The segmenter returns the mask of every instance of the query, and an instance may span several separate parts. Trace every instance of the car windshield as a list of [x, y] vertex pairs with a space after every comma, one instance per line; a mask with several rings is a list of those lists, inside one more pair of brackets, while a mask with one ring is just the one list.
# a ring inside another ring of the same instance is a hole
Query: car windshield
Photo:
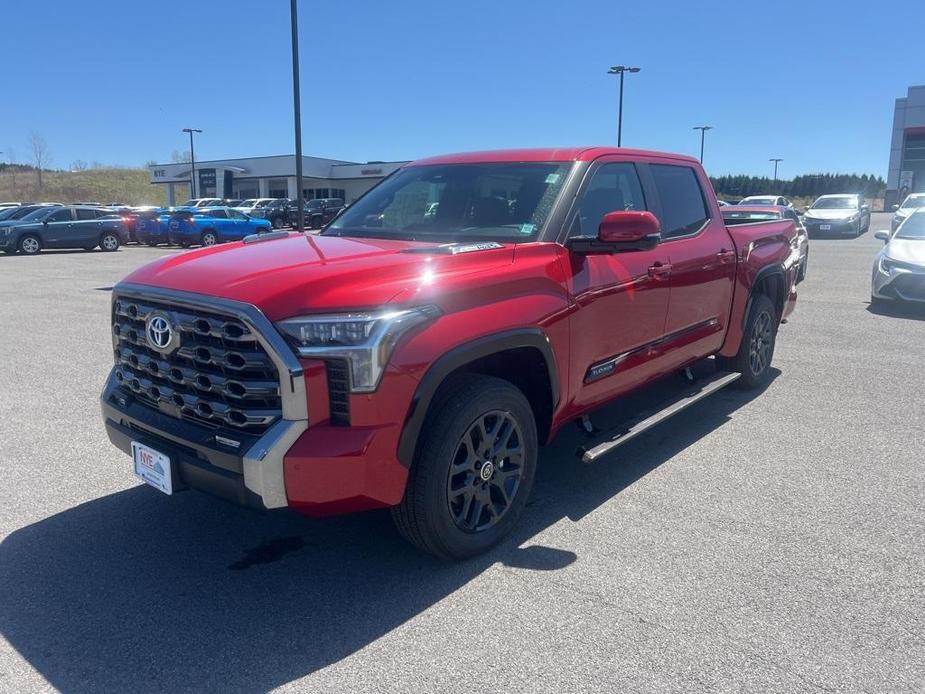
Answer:
[[307, 201], [306, 200], [305, 207], [308, 209], [318, 208], [323, 206], [323, 201], [319, 199], [315, 199]]
[[910, 216], [899, 228], [894, 238], [901, 239], [925, 240], [925, 213], [919, 212]]
[[402, 169], [350, 206], [325, 230], [324, 234], [379, 237], [442, 242], [473, 240], [522, 242], [536, 240], [573, 164], [561, 162], [543, 163], [491, 163], [428, 165]]
[[18, 207], [11, 207], [0, 210], [0, 220], [8, 219], [14, 214], [22, 208]]
[[39, 221], [57, 210], [62, 208], [54, 206], [49, 206], [37, 209], [22, 217], [23, 221]]
[[773, 197], [752, 197], [750, 198], [746, 198], [740, 201], [738, 204], [755, 205], [772, 205], [776, 204], [777, 198]]
[[833, 197], [831, 198], [821, 198], [816, 200], [809, 209], [857, 209], [858, 205], [857, 198], [853, 197]]
[[911, 195], [906, 198], [901, 207], [904, 209], [916, 209], [921, 207], [925, 207], [925, 193], [920, 195]]
[[244, 207], [252, 207], [258, 204], [258, 199], [249, 199], [242, 202], [241, 202], [239, 206]]

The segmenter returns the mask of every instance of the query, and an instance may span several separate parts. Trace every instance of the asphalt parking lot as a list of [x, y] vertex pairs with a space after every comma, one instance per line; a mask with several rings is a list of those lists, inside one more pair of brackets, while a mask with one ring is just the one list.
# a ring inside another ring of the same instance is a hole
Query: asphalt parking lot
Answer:
[[879, 246], [872, 231], [889, 225], [889, 215], [874, 214], [870, 232], [857, 239], [815, 239], [796, 312], [779, 334], [775, 379], [762, 394], [724, 391], [624, 447], [609, 460], [586, 468], [572, 455], [581, 435], [571, 428], [542, 453], [534, 496], [515, 538], [476, 561], [448, 565], [419, 554], [400, 540], [385, 512], [319, 521], [283, 514], [259, 515], [192, 492], [169, 498], [136, 482], [128, 458], [107, 443], [96, 399], [111, 364], [107, 289], [133, 268], [172, 250], [128, 247], [116, 253], [48, 252], [35, 257], [0, 257], [0, 621], [0, 691], [173, 691], [476, 692], [921, 691], [925, 688], [925, 477], [923, 470], [925, 311], [872, 312], [868, 307], [870, 266]]

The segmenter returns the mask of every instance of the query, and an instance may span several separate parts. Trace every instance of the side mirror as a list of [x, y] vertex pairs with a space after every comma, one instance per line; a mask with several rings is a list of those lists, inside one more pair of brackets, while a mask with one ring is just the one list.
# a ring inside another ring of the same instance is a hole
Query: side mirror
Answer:
[[582, 253], [612, 253], [624, 251], [647, 250], [655, 247], [660, 241], [660, 223], [652, 213], [647, 211], [613, 211], [605, 214], [600, 223], [596, 237], [582, 236], [569, 238], [568, 245], [571, 250]]
[[894, 204], [891, 206], [891, 210], [894, 211], [898, 210], [900, 206], [898, 205], [900, 204]]
[[874, 233], [874, 238], [882, 240], [885, 242], [889, 241], [890, 236], [890, 232], [886, 230], [879, 230]]

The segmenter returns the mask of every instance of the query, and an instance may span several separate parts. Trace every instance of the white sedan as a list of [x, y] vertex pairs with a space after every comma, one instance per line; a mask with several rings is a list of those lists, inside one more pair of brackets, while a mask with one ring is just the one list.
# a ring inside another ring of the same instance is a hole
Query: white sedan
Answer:
[[885, 244], [875, 259], [872, 274], [871, 305], [898, 302], [913, 302], [925, 304], [925, 208], [921, 208], [906, 218], [894, 232], [884, 230], [875, 232], [875, 237], [884, 240]]

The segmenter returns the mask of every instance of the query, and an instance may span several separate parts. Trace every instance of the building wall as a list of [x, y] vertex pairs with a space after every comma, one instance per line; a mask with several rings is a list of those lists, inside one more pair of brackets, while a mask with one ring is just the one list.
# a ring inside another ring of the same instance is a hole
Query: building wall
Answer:
[[925, 192], [925, 85], [908, 87], [906, 98], [896, 98], [890, 148], [890, 156], [885, 203], [887, 209], [901, 201], [905, 194], [913, 192]]

